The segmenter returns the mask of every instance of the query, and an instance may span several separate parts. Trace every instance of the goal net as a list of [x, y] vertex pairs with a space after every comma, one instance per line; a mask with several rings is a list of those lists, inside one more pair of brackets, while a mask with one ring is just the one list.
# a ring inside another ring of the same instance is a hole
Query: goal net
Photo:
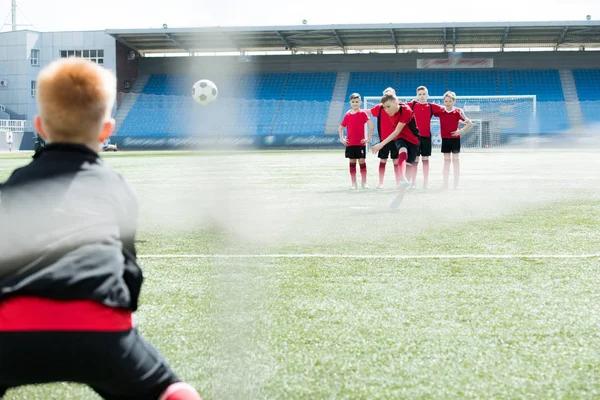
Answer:
[[[455, 107], [463, 108], [466, 115], [473, 123], [473, 127], [462, 137], [461, 146], [467, 148], [488, 148], [504, 146], [509, 143], [530, 138], [537, 134], [536, 121], [536, 95], [516, 95], [514, 96], [458, 96]], [[438, 148], [441, 144], [439, 118], [433, 117], [431, 121], [432, 144]], [[366, 96], [363, 100], [363, 108], [371, 108], [380, 103], [381, 96]], [[430, 96], [428, 101], [443, 106], [443, 96]], [[400, 100], [407, 102], [412, 101], [416, 96], [397, 96]], [[373, 137], [375, 142], [379, 140], [376, 129]]]

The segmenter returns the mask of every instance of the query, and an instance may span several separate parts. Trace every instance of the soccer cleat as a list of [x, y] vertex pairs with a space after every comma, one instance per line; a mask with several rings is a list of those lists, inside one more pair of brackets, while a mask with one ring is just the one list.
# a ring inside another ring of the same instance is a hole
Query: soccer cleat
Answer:
[[397, 196], [394, 198], [390, 205], [390, 208], [395, 209], [399, 207], [399, 206], [402, 202], [406, 193], [406, 191], [405, 189], [401, 189]]
[[361, 185], [362, 189], [370, 189], [370, 188], [367, 183], [362, 183]]
[[417, 189], [416, 184], [413, 183], [409, 188], [409, 191], [413, 191]]
[[377, 190], [381, 190], [383, 187], [382, 183], [380, 186], [379, 184], [376, 188]]
[[357, 184], [353, 184], [349, 190], [354, 191], [352, 190], [357, 190]]
[[410, 187], [411, 185], [409, 181], [403, 178], [397, 186], [398, 189], [406, 189]]

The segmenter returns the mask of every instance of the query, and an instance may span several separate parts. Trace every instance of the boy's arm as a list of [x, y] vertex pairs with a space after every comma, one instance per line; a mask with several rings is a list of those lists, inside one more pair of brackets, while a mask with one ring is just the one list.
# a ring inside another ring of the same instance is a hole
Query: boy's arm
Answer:
[[463, 128], [453, 132], [450, 136], [457, 137], [461, 137], [459, 136], [465, 133], [471, 128], [473, 124], [471, 120], [466, 117], [462, 109], [461, 108], [460, 113], [461, 119], [464, 121], [465, 125]]
[[439, 106], [439, 105], [434, 103], [430, 103], [430, 107], [432, 107], [433, 112], [433, 116], [438, 117], [439, 117], [440, 113], [443, 112], [443, 107]]
[[373, 154], [374, 153], [375, 153], [382, 149], [383, 147], [394, 140], [399, 134], [406, 124], [406, 123], [399, 122], [396, 128], [387, 138], [376, 145], [372, 147]]
[[338, 132], [340, 140], [344, 145], [347, 145], [347, 142], [343, 135], [343, 132], [344, 128], [341, 124], [338, 129]]
[[374, 126], [373, 122], [369, 119], [367, 122], [368, 128], [369, 128], [368, 137], [367, 139], [363, 139], [361, 142], [364, 144], [371, 142], [373, 136], [374, 130]]
[[464, 121], [465, 125], [462, 129], [456, 130], [458, 131], [453, 132], [451, 136], [455, 137], [459, 137], [463, 134], [467, 132], [472, 126], [473, 124], [471, 120], [467, 118], [466, 117]]

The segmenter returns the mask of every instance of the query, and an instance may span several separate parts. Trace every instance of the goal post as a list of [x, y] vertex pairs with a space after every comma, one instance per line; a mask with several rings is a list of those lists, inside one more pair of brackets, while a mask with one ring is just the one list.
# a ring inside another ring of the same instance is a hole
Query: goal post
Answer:
[[[536, 110], [537, 100], [535, 95], [516, 95], [512, 96], [457, 96], [456, 107], [463, 109], [466, 115], [473, 123], [473, 127], [462, 136], [462, 148], [487, 148], [502, 147], [512, 142], [527, 139], [537, 135]], [[436, 147], [441, 146], [439, 119], [434, 116], [431, 121], [432, 145]], [[364, 109], [371, 108], [380, 103], [381, 96], [364, 96], [363, 105]], [[430, 96], [428, 102], [434, 103], [443, 106], [443, 96]], [[400, 100], [407, 102], [412, 101], [416, 96], [397, 96]], [[374, 142], [378, 142], [377, 132], [374, 132]]]

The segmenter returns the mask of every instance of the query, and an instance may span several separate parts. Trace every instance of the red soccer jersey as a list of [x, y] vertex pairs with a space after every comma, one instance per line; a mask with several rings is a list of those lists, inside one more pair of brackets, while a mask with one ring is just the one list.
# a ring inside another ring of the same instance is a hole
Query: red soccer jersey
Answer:
[[359, 110], [355, 113], [349, 112], [345, 114], [341, 126], [346, 128], [347, 132], [347, 146], [365, 146], [361, 142], [361, 140], [365, 139], [365, 132], [364, 125], [370, 118], [364, 110]]
[[431, 137], [431, 119], [434, 114], [440, 111], [444, 108], [434, 103], [428, 103], [422, 104], [418, 102], [414, 101], [409, 103], [414, 113], [417, 126], [422, 137]]
[[381, 117], [378, 121], [378, 132], [380, 137], [380, 141], [385, 140], [396, 128], [397, 124], [393, 123], [391, 118], [383, 108], [382, 104], [379, 104], [374, 107], [370, 109], [373, 116], [377, 118], [381, 109]]
[[[409, 142], [415, 144], [419, 145], [419, 138], [413, 132], [411, 128], [410, 123], [414, 115], [412, 109], [408, 105], [403, 103], [400, 107], [399, 111], [390, 118], [392, 122], [395, 130], [398, 123], [404, 123], [405, 125], [402, 129], [399, 134], [395, 139], [404, 139]], [[413, 122], [413, 127], [416, 128], [416, 124]]]
[[466, 117], [462, 109], [458, 108], [454, 108], [450, 111], [447, 111], [445, 107], [444, 107], [439, 111], [433, 114], [439, 118], [440, 122], [440, 127], [441, 135], [442, 139], [454, 138], [458, 138], [458, 136], [455, 137], [451, 135], [454, 131], [458, 130], [459, 121], [465, 121]]

